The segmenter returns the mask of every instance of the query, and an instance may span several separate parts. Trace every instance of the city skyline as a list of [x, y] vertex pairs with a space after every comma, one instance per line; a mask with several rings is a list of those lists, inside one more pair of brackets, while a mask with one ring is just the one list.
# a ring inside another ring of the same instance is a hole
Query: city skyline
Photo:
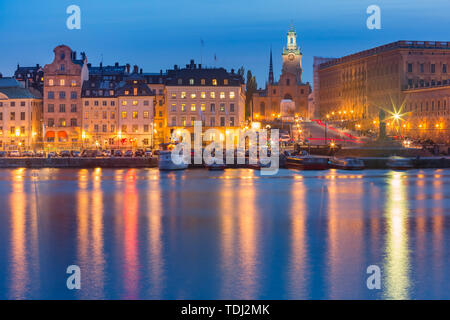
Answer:
[[[28, 1], [28, 5], [18, 10], [19, 4], [2, 2], [0, 6], [0, 33], [8, 50], [0, 63], [0, 69], [4, 76], [12, 75], [18, 63], [23, 66], [44, 65], [51, 62], [51, 51], [56, 45], [65, 44], [79, 52], [86, 52], [89, 62], [96, 66], [103, 60], [104, 65], [135, 63], [146, 72], [156, 72], [172, 68], [174, 64], [183, 65], [191, 59], [206, 66], [220, 66], [229, 69], [243, 67], [247, 70], [251, 70], [257, 79], [258, 87], [264, 87], [268, 77], [269, 51], [272, 46], [275, 79], [281, 74], [281, 53], [285, 44], [285, 36], [292, 22], [298, 34], [298, 41], [303, 54], [304, 82], [312, 82], [312, 64], [314, 56], [339, 57], [383, 44], [399, 40], [429, 40], [446, 41], [446, 21], [439, 18], [439, 11], [443, 14], [450, 5], [443, 1], [437, 1], [433, 10], [418, 2], [411, 3], [403, 0], [395, 3], [380, 0], [382, 30], [369, 30], [366, 26], [366, 9], [371, 3], [367, 1], [347, 1], [337, 9], [330, 1], [323, 1], [323, 6], [318, 7], [302, 2], [282, 1], [278, 5], [272, 4], [259, 8], [251, 2], [235, 11], [237, 2], [211, 3], [201, 8], [182, 5], [182, 1], [171, 2], [175, 10], [166, 4], [154, 4], [137, 1], [124, 5], [114, 1], [108, 6], [81, 1], [75, 3], [81, 7], [81, 30], [68, 30], [65, 25], [68, 15], [64, 10], [73, 3], [66, 1], [49, 4], [39, 4]], [[41, 11], [47, 18], [38, 22], [32, 17]], [[255, 18], [250, 12], [258, 12], [266, 19]], [[33, 55], [27, 54], [27, 49], [33, 47]], [[409, 28], [404, 28], [404, 23], [411, 23]], [[412, 20], [422, 23], [411, 24]], [[104, 36], [105, 32], [114, 36]], [[266, 14], [271, 11], [269, 20]], [[202, 15], [204, 9], [208, 16]], [[230, 32], [235, 35], [230, 39]]]

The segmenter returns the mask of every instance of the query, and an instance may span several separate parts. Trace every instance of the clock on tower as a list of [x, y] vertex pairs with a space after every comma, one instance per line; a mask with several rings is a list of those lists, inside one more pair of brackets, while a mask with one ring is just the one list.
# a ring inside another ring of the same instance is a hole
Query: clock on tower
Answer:
[[287, 45], [283, 52], [282, 57], [283, 59], [282, 74], [286, 73], [290, 73], [295, 75], [298, 83], [302, 83], [302, 68], [301, 64], [302, 54], [299, 47], [297, 45], [297, 36], [292, 24], [290, 30], [287, 34]]

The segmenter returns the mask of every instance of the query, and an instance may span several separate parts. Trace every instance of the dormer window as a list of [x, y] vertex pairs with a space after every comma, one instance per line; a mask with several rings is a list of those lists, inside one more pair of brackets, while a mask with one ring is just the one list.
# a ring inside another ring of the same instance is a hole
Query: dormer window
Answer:
[[129, 91], [127, 90], [125, 90], [125, 95], [129, 95]]
[[65, 58], [65, 54], [63, 51], [60, 56], [61, 60], [64, 60]]
[[178, 84], [181, 85], [182, 84], [182, 80], [180, 77], [178, 80]]
[[217, 79], [212, 79], [212, 84], [213, 86], [217, 86]]
[[137, 88], [133, 88], [133, 95], [136, 95], [134, 96], [138, 95], [138, 89]]
[[205, 85], [205, 79], [201, 79], [201, 85]]
[[190, 80], [189, 78], [189, 83], [190, 85], [194, 85], [194, 80], [192, 77]]
[[224, 79], [224, 85], [228, 85], [228, 79]]
[[66, 65], [62, 64], [60, 66], [60, 71], [65, 71], [65, 66]]

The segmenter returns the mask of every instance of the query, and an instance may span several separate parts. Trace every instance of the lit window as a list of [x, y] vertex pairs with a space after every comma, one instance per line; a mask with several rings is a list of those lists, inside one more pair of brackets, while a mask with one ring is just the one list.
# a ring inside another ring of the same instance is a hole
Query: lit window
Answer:
[[205, 92], [201, 92], [201, 98], [204, 99], [206, 98], [206, 93]]
[[127, 105], [127, 101], [123, 100], [125, 101], [122, 101], [122, 105], [125, 106]]
[[64, 79], [60, 79], [60, 86], [64, 86], [65, 84], [65, 80]]
[[211, 92], [210, 95], [211, 98], [214, 99], [215, 99], [215, 92]]
[[134, 100], [133, 103], [134, 106], [138, 105], [138, 101]]
[[127, 90], [125, 90], [125, 95], [129, 95], [129, 91]]
[[186, 111], [186, 106], [187, 105], [183, 104], [181, 106], [181, 111], [184, 111], [182, 112]]
[[172, 104], [172, 106], [171, 111], [174, 112], [176, 111], [176, 104]]
[[84, 118], [87, 119], [89, 118], [89, 112], [85, 112], [85, 114]]
[[133, 111], [132, 115], [133, 119], [137, 119], [138, 117], [138, 112], [137, 111]]
[[189, 83], [190, 85], [194, 85], [194, 79], [190, 78], [192, 79], [189, 79]]
[[126, 119], [127, 117], [127, 113], [128, 112], [124, 111], [122, 113], [122, 119]]
[[224, 79], [224, 85], [228, 85], [228, 79]]
[[72, 87], [76, 86], [76, 80], [72, 80], [71, 85]]
[[53, 79], [49, 79], [49, 86], [53, 86], [54, 84], [54, 80]]
[[192, 93], [191, 96], [192, 99], [195, 99], [196, 98], [196, 94], [194, 93]]
[[201, 79], [201, 85], [205, 85], [205, 79]]
[[216, 86], [217, 84], [217, 79], [212, 79], [212, 85]]
[[186, 98], [186, 92], [181, 92], [181, 98], [184, 99]]
[[149, 112], [148, 111], [144, 111], [143, 114], [144, 119], [148, 119], [149, 117]]
[[224, 99], [225, 97], [225, 92], [220, 92], [220, 99]]
[[135, 95], [135, 97], [138, 93], [138, 92], [137, 88], [134, 88], [133, 91], [133, 95]]
[[205, 104], [201, 104], [201, 110], [203, 113], [206, 109]]
[[174, 100], [176, 97], [176, 93], [172, 93], [172, 95], [171, 95]]
[[230, 98], [233, 99], [235, 98], [235, 94], [234, 91], [231, 91], [229, 94]]
[[191, 111], [196, 111], [196, 105], [195, 104], [191, 104]]

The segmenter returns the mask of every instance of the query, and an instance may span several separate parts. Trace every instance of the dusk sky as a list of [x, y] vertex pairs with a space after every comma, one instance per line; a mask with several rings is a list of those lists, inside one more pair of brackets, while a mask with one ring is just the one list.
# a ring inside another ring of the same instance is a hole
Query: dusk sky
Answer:
[[[64, 43], [78, 52], [85, 51], [90, 63], [98, 65], [103, 54], [103, 64], [125, 63], [136, 64], [146, 72], [157, 72], [171, 68], [174, 64], [185, 65], [192, 58], [206, 66], [222, 66], [228, 69], [244, 67], [253, 71], [257, 78], [258, 86], [263, 86], [267, 79], [270, 46], [273, 47], [275, 78], [278, 79], [281, 69], [281, 53], [286, 41], [286, 34], [292, 21], [296, 30], [303, 55], [304, 81], [312, 81], [312, 64], [314, 56], [338, 57], [397, 40], [425, 40], [450, 41], [449, 0], [420, 1], [416, 0], [319, 0], [315, 1], [291, 0], [175, 0], [167, 1], [145, 0], [72, 0], [42, 1], [24, 0], [18, 1], [0, 0], [0, 38], [1, 48], [0, 71], [5, 76], [12, 75], [18, 62], [22, 66], [43, 65], [53, 61], [53, 47]], [[366, 26], [366, 8], [373, 3], [381, 7], [381, 30], [369, 30]], [[81, 8], [81, 30], [68, 30], [66, 26], [66, 8], [73, 3]], [[201, 38], [205, 43], [201, 50]], [[214, 55], [218, 58], [215, 64]]]

